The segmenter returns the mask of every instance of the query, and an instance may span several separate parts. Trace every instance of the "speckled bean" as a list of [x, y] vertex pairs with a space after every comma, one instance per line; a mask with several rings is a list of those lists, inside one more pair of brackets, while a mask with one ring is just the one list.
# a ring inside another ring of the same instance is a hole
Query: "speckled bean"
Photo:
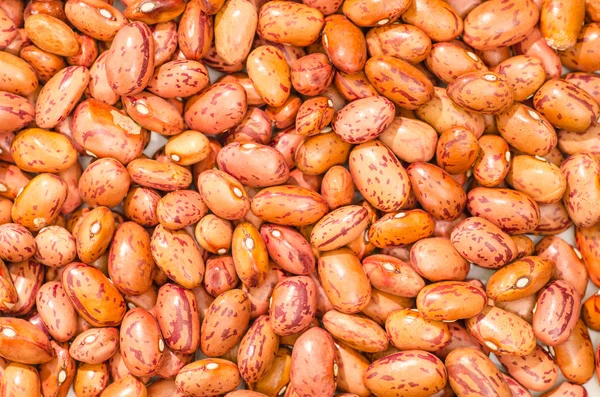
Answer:
[[200, 285], [204, 274], [204, 263], [202, 255], [193, 238], [185, 230], [169, 230], [162, 225], [158, 225], [152, 234], [150, 245], [152, 256], [157, 266], [171, 279], [185, 288], [191, 289]]
[[19, 262], [31, 258], [35, 253], [37, 244], [31, 232], [21, 225], [14, 223], [8, 223], [0, 225], [0, 240], [3, 244], [0, 244], [0, 259], [12, 262]]
[[410, 244], [432, 235], [435, 225], [433, 217], [425, 211], [419, 210], [407, 210], [409, 211], [391, 212], [386, 214], [370, 226], [368, 236], [371, 243], [379, 248], [384, 248], [392, 246]]
[[[75, 308], [81, 317], [94, 326], [104, 327], [107, 326], [114, 326], [120, 324], [126, 310], [125, 303], [120, 293], [99, 270], [81, 263], [74, 262], [65, 268], [62, 278], [63, 287]], [[102, 310], [97, 308], [102, 306]], [[85, 283], [81, 282], [85, 279]]]
[[50, 334], [56, 341], [65, 342], [71, 339], [75, 334], [77, 326], [77, 314], [63, 287], [59, 281], [52, 281], [41, 286], [37, 292], [36, 301], [36, 307], [46, 328]]
[[453, 390], [460, 396], [468, 397], [482, 395], [494, 395], [500, 397], [508, 397], [512, 396], [511, 390], [508, 384], [504, 379], [501, 373], [495, 366], [493, 362], [483, 353], [475, 349], [469, 348], [460, 348], [451, 352], [447, 357], [445, 362], [448, 373], [449, 383]]
[[250, 313], [250, 302], [246, 293], [238, 289], [234, 289], [219, 295], [210, 306], [203, 321], [202, 326], [203, 331], [200, 341], [200, 346], [203, 353], [208, 356], [219, 356], [225, 353], [239, 342], [243, 336], [249, 323]]
[[498, 227], [491, 222], [483, 218], [475, 217], [470, 217], [461, 223], [452, 231], [451, 240], [454, 247], [464, 258], [480, 266], [488, 268], [499, 268], [515, 259], [518, 252], [515, 242], [505, 233]]
[[123, 320], [120, 332], [120, 349], [123, 360], [126, 366], [133, 375], [140, 377], [149, 376], [155, 373], [156, 368], [165, 348], [160, 329], [158, 324], [154, 317], [147, 311], [141, 308], [135, 308], [128, 311]]
[[568, 339], [561, 343], [553, 347], [555, 360], [562, 373], [568, 381], [580, 384], [587, 382], [593, 376], [595, 367], [594, 362], [594, 348], [591, 341], [588, 329], [582, 320], [578, 319], [576, 325]]
[[174, 284], [167, 283], [159, 289], [156, 305], [154, 312], [165, 342], [171, 350], [185, 354], [192, 353], [198, 349], [200, 342], [200, 330], [199, 309], [195, 294], [191, 291]]
[[[419, 70], [410, 64], [399, 59], [389, 56], [377, 56], [369, 59], [365, 66], [365, 72], [370, 81], [380, 93], [395, 103], [402, 108], [413, 110], [432, 99], [434, 94], [433, 86], [429, 79]], [[399, 85], [403, 85], [405, 89], [401, 90], [394, 89]]]
[[336, 389], [338, 366], [336, 362], [336, 356], [334, 343], [330, 334], [326, 331], [318, 327], [314, 327], [302, 334], [298, 339], [293, 348], [291, 365], [290, 384], [298, 397], [307, 397], [321, 394], [326, 395], [333, 395]]
[[483, 3], [472, 10], [465, 19], [463, 41], [477, 50], [492, 50], [501, 47], [506, 47], [524, 40], [537, 23], [540, 11], [532, 0], [519, 1], [515, 0], [494, 0]]
[[[243, 218], [250, 208], [250, 201], [241, 183], [234, 177], [220, 170], [208, 170], [201, 173], [198, 179], [199, 190], [203, 201], [214, 214], [222, 218], [231, 220]], [[257, 212], [253, 210], [257, 216], [261, 216]], [[253, 198], [252, 202], [256, 201]]]
[[69, 349], [69, 353], [72, 358], [83, 363], [94, 364], [100, 364], [108, 360], [119, 348], [119, 332], [117, 328], [108, 327], [106, 328], [92, 328], [78, 335], [73, 341]]
[[32, 128], [24, 131], [17, 135], [12, 143], [11, 152], [14, 161], [22, 170], [30, 172], [60, 172], [65, 170], [72, 166], [77, 160], [77, 153], [70, 140], [62, 134], [38, 128]]
[[258, 217], [267, 222], [289, 226], [306, 226], [314, 223], [324, 216], [328, 211], [328, 206], [322, 196], [308, 189], [301, 187], [285, 185], [266, 188], [257, 193], [252, 200], [252, 211]]
[[141, 154], [144, 146], [144, 136], [146, 131], [137, 124], [124, 113], [106, 103], [96, 99], [89, 99], [80, 103], [72, 114], [71, 128], [76, 142], [84, 148], [87, 154], [96, 157], [112, 157], [124, 164], [129, 163]]
[[[359, 312], [368, 304], [371, 293], [371, 286], [369, 279], [357, 257], [347, 248], [325, 252], [320, 256], [318, 264], [318, 271], [321, 283], [327, 296], [336, 310], [345, 313], [351, 314]], [[344, 288], [339, 287], [344, 284]]]
[[371, 392], [380, 397], [408, 396], [415, 397], [426, 397], [443, 390], [447, 382], [447, 372], [442, 362], [431, 353], [419, 350], [408, 350], [386, 356], [371, 363], [364, 374], [365, 385]]
[[573, 155], [563, 162], [560, 168], [566, 179], [567, 186], [563, 200], [570, 217], [575, 224], [580, 227], [589, 227], [600, 221], [600, 211], [595, 207], [596, 200], [595, 198], [600, 192], [597, 188], [596, 177], [599, 171], [600, 165], [597, 160], [589, 153], [582, 152]]
[[140, 93], [148, 84], [152, 76], [154, 68], [154, 41], [152, 37], [152, 33], [145, 23], [138, 21], [134, 21], [120, 29], [113, 40], [108, 54], [106, 60], [106, 72], [109, 84], [114, 91], [119, 95], [132, 95]]
[[316, 41], [324, 24], [323, 14], [316, 9], [300, 3], [290, 3], [283, 1], [271, 1], [260, 8], [257, 31], [258, 35], [263, 38], [274, 42], [296, 46], [306, 46]]
[[482, 312], [475, 316], [466, 320], [466, 327], [470, 334], [474, 337], [482, 344], [498, 355], [503, 355], [507, 354], [523, 356], [532, 353], [536, 346], [536, 336], [531, 325], [516, 315], [496, 307], [491, 306], [487, 306]]
[[571, 334], [576, 325], [580, 311], [581, 299], [574, 288], [569, 284], [562, 280], [557, 280], [552, 282], [538, 295], [537, 308], [534, 314], [532, 324], [536, 337], [548, 345], [553, 346], [564, 342]]
[[431, 284], [425, 287], [420, 290], [416, 300], [416, 306], [422, 316], [428, 319], [440, 321], [453, 321], [472, 317], [480, 313], [487, 304], [487, 298], [483, 289], [471, 285], [467, 282], [449, 281]]
[[[247, 110], [247, 99], [245, 90], [240, 84], [233, 82], [226, 83], [216, 83], [203, 91], [187, 100], [184, 116], [185, 121], [189, 128], [199, 131], [206, 134], [219, 134], [236, 125], [242, 120]], [[212, 112], [206, 112], [210, 108]]]
[[538, 90], [533, 99], [534, 108], [556, 127], [578, 132], [583, 132], [596, 122], [600, 116], [600, 106], [592, 96], [582, 89], [575, 85], [566, 81], [558, 79], [553, 79], [548, 81]]

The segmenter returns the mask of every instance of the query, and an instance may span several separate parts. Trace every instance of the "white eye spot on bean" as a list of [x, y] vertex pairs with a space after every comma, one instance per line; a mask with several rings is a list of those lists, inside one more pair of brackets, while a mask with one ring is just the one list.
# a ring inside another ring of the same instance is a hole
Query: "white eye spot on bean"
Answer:
[[399, 212], [401, 213], [396, 213], [398, 214], [394, 215], [394, 219], [398, 219], [403, 218], [406, 214], [403, 212]]
[[527, 277], [521, 277], [516, 281], [515, 286], [520, 289], [525, 288], [530, 283], [530, 279]]
[[329, 107], [333, 108], [333, 104], [334, 105], [332, 100], [330, 99], [328, 99], [327, 103]]
[[539, 122], [541, 120], [539, 115], [535, 112], [532, 110], [528, 110], [527, 112], [530, 117], [535, 120]]
[[271, 233], [272, 236], [277, 238], [281, 237], [281, 232], [278, 230], [273, 230]]
[[253, 250], [255, 243], [253, 239], [251, 238], [246, 238], [244, 241], [244, 246], [249, 250]]
[[233, 193], [239, 198], [241, 198], [243, 196], [242, 192], [238, 187], [234, 187], [233, 189]]
[[279, 396], [283, 395], [287, 389], [287, 385], [283, 386], [279, 392], [276, 394]]
[[147, 106], [143, 103], [142, 102], [138, 102], [135, 106], [135, 108], [140, 114], [145, 115], [149, 114], [149, 110]]
[[328, 39], [326, 34], [323, 34], [322, 38], [323, 42], [323, 45], [326, 49], [328, 46]]
[[100, 15], [108, 19], [112, 18], [113, 16], [111, 12], [109, 10], [105, 9], [100, 9], [99, 11]]
[[535, 314], [537, 310], [537, 305], [538, 307], [537, 303], [536, 303], [532, 310], [532, 314]]
[[334, 363], [333, 368], [334, 377], [336, 378], [338, 377], [339, 369], [339, 368], [337, 364], [338, 363]]
[[92, 157], [97, 158], [97, 156], [92, 152], [88, 150], [86, 150], [86, 154]]
[[385, 263], [384, 265], [383, 263], [383, 268], [388, 271], [390, 272], [394, 272], [395, 271], [395, 267], [391, 264], [389, 263]]
[[146, 2], [141, 5], [140, 10], [145, 13], [150, 12], [156, 8], [156, 5], [152, 2]]
[[580, 251], [576, 248], [573, 248], [574, 251], [577, 256], [580, 260], [582, 259], [582, 255]]
[[330, 126], [326, 126], [328, 127], [324, 127], [320, 132], [321, 133], [328, 133], [332, 131], [332, 127]]
[[211, 370], [217, 369], [220, 366], [216, 363], [210, 363], [206, 365], [206, 369]]
[[180, 156], [176, 154], [172, 154], [171, 156], [171, 160], [176, 161], [174, 162], [179, 162], [181, 160]]
[[9, 189], [7, 189], [6, 185], [2, 184], [1, 182], [0, 184], [0, 192], [5, 192]]
[[510, 162], [511, 157], [511, 153], [510, 151], [506, 151], [505, 156], [506, 161], [509, 162]]
[[487, 339], [484, 343], [489, 349], [493, 351], [497, 351], [498, 350], [498, 346], [494, 343], [488, 340]]
[[216, 252], [220, 255], [222, 255], [226, 253], [227, 251], [227, 249], [226, 248], [222, 248], [220, 249]]
[[490, 82], [494, 82], [498, 80], [497, 76], [493, 74], [487, 74], [483, 76], [483, 79]]
[[469, 51], [467, 51], [467, 55], [472, 59], [475, 61], [479, 61], [479, 58], [473, 53]]
[[364, 239], [366, 243], [369, 243], [370, 241], [368, 234], [368, 230], [369, 229], [365, 230], [364, 235]]
[[67, 377], [66, 371], [63, 368], [58, 374], [58, 384], [61, 385], [64, 383]]
[[47, 221], [46, 219], [42, 217], [38, 217], [33, 220], [35, 227], [41, 227], [45, 226]]
[[247, 149], [252, 149], [257, 147], [256, 144], [251, 143], [247, 143], [242, 145], [242, 148]]
[[92, 224], [90, 228], [90, 233], [94, 234], [94, 235], [98, 233], [100, 231], [101, 227], [100, 222], [96, 222]]
[[17, 199], [19, 196], [20, 196], [24, 189], [24, 187], [21, 187], [18, 192], [16, 196]]
[[387, 24], [389, 21], [389, 19], [387, 18], [385, 19], [383, 19], [377, 22], [377, 25], [381, 25], [379, 26]]
[[97, 338], [97, 336], [95, 335], [91, 335], [87, 336], [84, 340], [84, 342], [88, 344], [94, 342]]
[[131, 303], [127, 303], [129, 304], [127, 305], [129, 309], [135, 309], [137, 306], [134, 304], [130, 302]]
[[160, 353], [161, 352], [163, 352], [165, 348], [165, 345], [163, 339], [161, 339], [163, 338], [159, 339], [158, 345]]
[[535, 157], [534, 155], [534, 158], [540, 161], [546, 162], [548, 161], [544, 158], [540, 156], [536, 155]]
[[4, 328], [2, 331], [2, 333], [5, 337], [12, 338], [16, 336], [16, 332], [12, 329], [10, 328]]

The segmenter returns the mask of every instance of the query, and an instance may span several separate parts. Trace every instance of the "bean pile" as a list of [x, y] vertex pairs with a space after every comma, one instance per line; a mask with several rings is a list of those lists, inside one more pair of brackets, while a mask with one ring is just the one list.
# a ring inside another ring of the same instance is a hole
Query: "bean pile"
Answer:
[[[585, 299], [588, 280], [600, 287], [600, 74], [600, 0], [127, 0], [113, 5], [111, 0], [0, 0], [0, 396], [5, 397], [90, 397], [276, 397], [450, 397], [587, 396], [584, 385], [600, 368], [600, 355], [591, 342], [589, 329], [600, 331], [600, 293]], [[487, 282], [468, 276], [476, 268], [490, 269]], [[574, 230], [576, 248], [557, 235]], [[154, 153], [148, 145], [162, 139], [165, 145]]]

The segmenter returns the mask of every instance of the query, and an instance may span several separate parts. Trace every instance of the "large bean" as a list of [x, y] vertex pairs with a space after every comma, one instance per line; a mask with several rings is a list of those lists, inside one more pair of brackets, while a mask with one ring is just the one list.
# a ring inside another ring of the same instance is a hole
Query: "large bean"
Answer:
[[154, 67], [154, 41], [149, 27], [143, 22], [136, 21], [131, 23], [120, 29], [113, 40], [108, 54], [106, 60], [106, 70], [108, 81], [112, 89], [119, 95], [132, 95], [140, 93], [149, 83], [153, 73]]
[[82, 318], [94, 326], [101, 327], [119, 325], [124, 317], [126, 309], [125, 303], [121, 295], [109, 280], [97, 269], [82, 263], [74, 262], [66, 267], [63, 273], [62, 280], [63, 287], [72, 303], [74, 307]]
[[470, 191], [468, 195], [467, 208], [472, 215], [485, 219], [497, 226], [506, 233], [511, 234], [522, 234], [530, 232], [538, 226], [540, 217], [540, 212], [538, 204], [527, 194], [508, 189], [488, 188], [479, 187]]
[[535, 334], [541, 341], [548, 345], [553, 346], [561, 343], [568, 339], [575, 327], [580, 313], [581, 299], [576, 290], [569, 284], [562, 280], [552, 281], [538, 296], [537, 308], [534, 314], [532, 323]]
[[497, 355], [504, 355], [506, 354], [523, 356], [531, 353], [535, 349], [536, 343], [536, 336], [531, 325], [516, 315], [496, 307], [491, 306], [487, 306], [482, 312], [475, 316], [466, 320], [466, 327], [471, 335]]
[[443, 390], [447, 382], [448, 375], [446, 369], [441, 361], [431, 353], [419, 350], [409, 350], [389, 355], [371, 363], [364, 374], [364, 384], [371, 392], [380, 397], [426, 397]]
[[332, 337], [328, 332], [318, 327], [314, 327], [302, 334], [298, 339], [293, 348], [290, 378], [290, 384], [294, 389], [295, 393], [300, 397], [307, 397], [319, 395], [330, 396], [335, 393], [338, 369], [334, 344]]
[[442, 321], [452, 321], [469, 318], [478, 314], [484, 309], [487, 304], [487, 298], [483, 289], [466, 282], [449, 281], [431, 284], [425, 287], [420, 290], [416, 300], [416, 307], [423, 316], [428, 319]]
[[[325, 252], [320, 256], [318, 264], [318, 273], [324, 290], [332, 305], [340, 312], [351, 314], [360, 312], [368, 303], [371, 295], [371, 285], [367, 276], [358, 258], [347, 248]], [[340, 288], [341, 284], [345, 287]]]
[[445, 362], [448, 373], [449, 382], [453, 390], [460, 396], [468, 396], [491, 395], [502, 397], [510, 397], [512, 394], [508, 384], [504, 379], [500, 372], [486, 355], [479, 351], [471, 348], [460, 348], [451, 352], [447, 357]]
[[410, 191], [410, 186], [407, 173], [392, 151], [384, 144], [379, 141], [376, 140], [357, 145], [350, 154], [349, 163], [349, 168], [357, 189], [369, 203], [378, 209], [386, 212], [399, 210], [407, 202]]

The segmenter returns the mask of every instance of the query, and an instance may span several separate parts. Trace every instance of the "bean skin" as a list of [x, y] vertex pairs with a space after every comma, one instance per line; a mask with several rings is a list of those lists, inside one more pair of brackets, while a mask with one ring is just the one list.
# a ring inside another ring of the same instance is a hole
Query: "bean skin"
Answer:
[[438, 350], [446, 345], [450, 341], [450, 336], [447, 325], [441, 321], [431, 320], [426, 318], [418, 311], [414, 309], [403, 309], [394, 312], [389, 315], [386, 321], [385, 326], [386, 332], [392, 344], [400, 350], [421, 350], [433, 352]]
[[467, 282], [455, 282], [449, 281], [431, 284], [420, 290], [416, 300], [416, 307], [423, 316], [428, 319], [444, 321], [451, 321], [473, 317], [483, 310], [487, 303], [487, 298], [484, 291], [480, 288], [471, 285]]
[[525, 355], [530, 354], [535, 348], [535, 337], [532, 326], [517, 316], [504, 310], [491, 306], [487, 306], [482, 312], [466, 321], [466, 328], [478, 341], [487, 347], [496, 354], [502, 354]]
[[448, 373], [449, 382], [453, 389], [457, 391], [458, 395], [465, 396], [494, 395], [504, 397], [508, 397], [512, 396], [509, 386], [491, 360], [484, 354], [477, 350], [469, 348], [460, 348], [451, 352], [447, 357], [445, 362]]
[[365, 385], [369, 390], [378, 396], [383, 397], [405, 396], [422, 397], [429, 396], [443, 389], [448, 379], [448, 374], [442, 362], [431, 353], [419, 350], [407, 350], [378, 359], [370, 364], [363, 377]]
[[532, 321], [533, 329], [537, 337], [543, 342], [551, 346], [559, 344], [565, 341], [569, 337], [576, 325], [580, 313], [581, 299], [573, 287], [566, 282], [561, 280], [551, 282], [538, 296], [538, 305]]
[[499, 356], [499, 361], [507, 368], [510, 375], [521, 384], [531, 390], [538, 391], [546, 391], [552, 388], [555, 384], [558, 378], [558, 367], [553, 358], [542, 346], [537, 345], [535, 350], [527, 356], [519, 356], [505, 355]]
[[274, 361], [278, 352], [279, 341], [279, 337], [272, 329], [268, 315], [257, 318], [240, 342], [240, 347], [238, 353], [238, 362], [240, 374], [245, 381], [249, 383], [255, 383], [266, 375]]
[[[473, 217], [465, 220], [454, 229], [451, 236], [452, 243], [459, 253], [467, 259], [481, 266], [491, 268], [498, 268], [511, 261], [517, 256], [517, 248], [515, 242], [499, 228], [490, 222], [482, 218]], [[478, 244], [472, 246], [468, 241], [474, 242]]]
[[333, 310], [326, 313], [323, 317], [323, 326], [330, 332], [332, 336], [351, 347], [364, 352], [377, 352], [384, 351], [388, 346], [388, 338], [382, 328], [373, 321], [358, 315], [352, 315], [341, 313]]
[[292, 354], [292, 363], [290, 377], [290, 383], [299, 397], [307, 397], [321, 394], [325, 395], [333, 395], [336, 387], [336, 375], [338, 368], [336, 361], [335, 348], [331, 335], [321, 328], [315, 327], [302, 334], [294, 346]]

